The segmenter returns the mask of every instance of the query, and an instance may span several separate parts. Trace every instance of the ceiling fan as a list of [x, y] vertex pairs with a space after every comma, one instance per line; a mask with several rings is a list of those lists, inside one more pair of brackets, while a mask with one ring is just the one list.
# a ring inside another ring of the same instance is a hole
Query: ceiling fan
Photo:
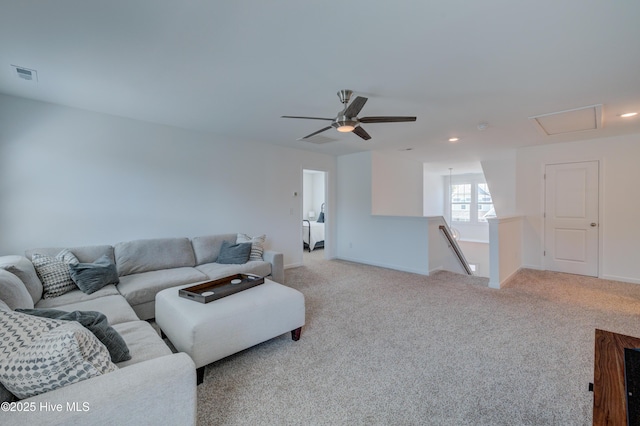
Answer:
[[401, 122], [411, 122], [416, 121], [416, 117], [404, 116], [379, 116], [358, 118], [357, 116], [369, 98], [358, 96], [347, 106], [353, 93], [351, 90], [340, 90], [337, 94], [344, 107], [335, 118], [328, 118], [297, 116], [283, 116], [280, 118], [310, 119], [332, 121], [331, 125], [323, 128], [299, 139], [303, 140], [325, 131], [333, 127], [340, 132], [353, 132], [366, 141], [372, 138], [360, 125], [362, 123], [378, 123]]

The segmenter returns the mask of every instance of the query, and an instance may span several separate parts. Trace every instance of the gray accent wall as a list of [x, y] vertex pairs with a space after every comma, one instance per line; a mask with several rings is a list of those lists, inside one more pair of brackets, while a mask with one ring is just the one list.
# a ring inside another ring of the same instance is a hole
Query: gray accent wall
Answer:
[[8, 96], [0, 95], [0, 255], [21, 254], [28, 248], [53, 246], [114, 245], [119, 242], [142, 238], [192, 237], [212, 234], [241, 232], [251, 235], [267, 234], [267, 248], [283, 252], [285, 266], [302, 264], [300, 225], [302, 202], [292, 194], [302, 192], [302, 168], [327, 170], [330, 176], [335, 173], [336, 158], [327, 155], [272, 145], [266, 146], [222, 136], [208, 134]]

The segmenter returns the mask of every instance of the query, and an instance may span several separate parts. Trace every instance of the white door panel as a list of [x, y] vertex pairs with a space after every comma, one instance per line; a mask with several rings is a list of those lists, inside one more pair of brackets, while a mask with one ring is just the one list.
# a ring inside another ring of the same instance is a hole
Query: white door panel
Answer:
[[598, 197], [598, 172], [599, 166], [597, 161], [588, 162], [546, 165], [545, 173], [545, 269], [550, 270], [592, 276], [598, 276]]

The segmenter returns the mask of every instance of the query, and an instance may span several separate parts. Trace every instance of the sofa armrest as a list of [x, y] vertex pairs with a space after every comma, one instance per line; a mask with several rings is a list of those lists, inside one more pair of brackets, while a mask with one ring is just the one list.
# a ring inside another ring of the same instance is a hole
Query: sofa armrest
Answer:
[[263, 260], [271, 263], [272, 267], [271, 279], [276, 282], [284, 285], [284, 273], [283, 254], [275, 251], [266, 250], [263, 254]]
[[131, 365], [110, 373], [19, 401], [28, 408], [29, 412], [2, 412], [2, 425], [69, 425], [108, 424], [117, 425], [132, 424], [195, 425], [197, 400], [195, 365], [186, 353], [176, 353]]

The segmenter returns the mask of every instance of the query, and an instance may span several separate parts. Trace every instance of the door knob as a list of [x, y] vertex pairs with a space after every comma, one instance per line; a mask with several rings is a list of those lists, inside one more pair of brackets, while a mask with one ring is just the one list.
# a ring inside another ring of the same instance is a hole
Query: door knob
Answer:
[[593, 222], [591, 223], [590, 224], [591, 227], [595, 227], [598, 225], [594, 222]]

